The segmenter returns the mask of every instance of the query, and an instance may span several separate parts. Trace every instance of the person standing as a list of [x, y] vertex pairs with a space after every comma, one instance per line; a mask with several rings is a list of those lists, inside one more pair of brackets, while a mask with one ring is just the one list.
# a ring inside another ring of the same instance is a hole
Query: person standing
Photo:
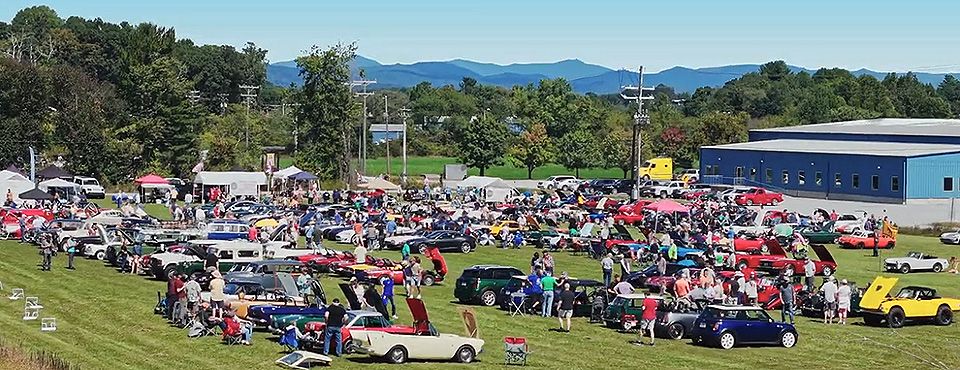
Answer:
[[68, 245], [67, 249], [68, 257], [68, 264], [66, 268], [67, 269], [71, 270], [75, 270], [74, 264], [74, 260], [76, 252], [76, 248], [75, 243], [71, 242], [68, 239]]
[[610, 288], [611, 284], [612, 274], [612, 269], [614, 262], [612, 258], [612, 253], [608, 253], [601, 261], [601, 265], [603, 277], [603, 280], [605, 287]]
[[190, 277], [184, 286], [184, 291], [186, 295], [187, 301], [187, 310], [189, 314], [189, 319], [193, 319], [196, 317], [199, 306], [201, 288], [195, 277]]
[[401, 254], [402, 260], [409, 260], [411, 252], [409, 243], [405, 241], [401, 249]]
[[839, 324], [844, 325], [846, 324], [846, 319], [850, 308], [852, 291], [846, 279], [842, 279], [841, 284], [837, 290], [836, 295], [838, 318]]
[[[571, 329], [571, 319], [573, 312], [575, 296], [575, 293], [571, 291], [569, 283], [565, 283], [563, 286], [563, 290], [560, 294], [559, 300], [560, 302], [558, 312], [558, 319], [560, 323], [560, 331], [567, 332], [569, 333]], [[564, 319], [566, 319], [566, 324], [564, 327]]]
[[362, 264], [366, 263], [367, 249], [361, 241], [357, 245], [353, 253], [355, 258], [355, 262], [358, 264]]
[[554, 271], [555, 263], [553, 256], [548, 252], [544, 252], [542, 258], [542, 263], [544, 271], [552, 275]]
[[781, 309], [781, 322], [787, 322], [785, 318], [790, 317], [790, 324], [794, 324], [795, 317], [794, 313], [795, 297], [795, 292], [792, 284], [786, 274], [787, 273], [783, 273], [778, 277], [776, 285], [779, 291], [782, 304]]
[[221, 273], [217, 270], [213, 270], [211, 273], [212, 278], [209, 284], [211, 305], [213, 308], [213, 313], [215, 317], [221, 317], [224, 307], [225, 296], [224, 291], [225, 283]]
[[828, 324], [832, 324], [837, 308], [837, 297], [839, 289], [835, 282], [835, 277], [830, 276], [826, 279], [827, 281], [820, 287], [824, 295], [824, 306], [823, 310], [824, 316], [824, 323]]
[[416, 290], [417, 295], [413, 298], [420, 299], [421, 297], [421, 282], [423, 270], [421, 266], [419, 257], [413, 257], [413, 263], [411, 267], [412, 285]]
[[641, 319], [640, 328], [638, 332], [639, 336], [637, 343], [637, 345], [642, 345], [642, 339], [645, 331], [649, 333], [651, 346], [655, 346], [655, 334], [654, 334], [656, 318], [656, 311], [658, 304], [657, 300], [653, 299], [649, 294], [644, 299], [642, 304], [643, 308]]
[[41, 243], [41, 253], [43, 258], [41, 271], [51, 271], [52, 260], [54, 252], [53, 243], [49, 234], [42, 236]]
[[816, 268], [815, 263], [808, 257], [806, 257], [804, 266], [805, 280], [805, 286], [808, 292], [812, 293], [814, 290], [814, 283]]
[[754, 306], [758, 306], [758, 286], [755, 274], [753, 272], [750, 277], [746, 282], [744, 286], [744, 291], [746, 298], [747, 304]]
[[552, 312], [554, 300], [554, 296], [556, 285], [556, 279], [552, 276], [552, 272], [546, 272], [544, 276], [539, 280], [543, 290], [542, 297], [543, 295], [543, 303], [541, 309], [541, 317], [548, 317], [552, 316]]
[[186, 323], [185, 319], [186, 319], [188, 310], [187, 301], [187, 294], [185, 289], [185, 285], [183, 281], [183, 275], [178, 274], [174, 283], [176, 298], [179, 306], [179, 310], [178, 314], [174, 319], [175, 323], [185, 325]]
[[397, 319], [395, 302], [394, 301], [394, 288], [395, 284], [392, 277], [389, 275], [384, 275], [381, 279], [381, 284], [383, 288], [381, 296], [384, 306], [386, 307], [388, 303], [391, 310], [391, 314], [393, 319]]
[[328, 306], [325, 315], [325, 321], [327, 325], [324, 334], [324, 342], [323, 355], [329, 355], [329, 348], [333, 340], [336, 341], [334, 354], [338, 357], [342, 355], [342, 327], [345, 323], [346, 319], [346, 310], [340, 304], [339, 298], [334, 298], [331, 305]]

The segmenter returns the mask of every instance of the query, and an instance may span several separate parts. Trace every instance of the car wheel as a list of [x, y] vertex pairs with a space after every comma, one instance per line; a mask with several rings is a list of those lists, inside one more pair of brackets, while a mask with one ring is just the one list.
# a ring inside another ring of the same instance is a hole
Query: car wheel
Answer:
[[478, 244], [486, 246], [491, 244], [492, 240], [491, 236], [489, 234], [483, 233], [485, 234], [481, 234], [478, 240]]
[[99, 251], [95, 253], [95, 258], [98, 260], [103, 261], [105, 257], [105, 252], [103, 251]]
[[422, 285], [427, 286], [432, 286], [435, 282], [434, 278], [433, 277], [428, 275], [429, 276], [424, 276], [423, 280], [422, 281]]
[[343, 349], [344, 354], [352, 354], [357, 352], [357, 346], [354, 342], [353, 340], [348, 340], [347, 342], [342, 345]]
[[650, 176], [649, 175], [645, 175], [641, 178], [645, 181], [649, 181], [650, 180]]
[[788, 348], [792, 348], [797, 342], [797, 334], [791, 331], [788, 331], [781, 334], [780, 342], [783, 347]]
[[660, 193], [660, 198], [665, 198], [663, 199], [667, 198], [667, 192], [664, 191]]
[[672, 339], [677, 340], [682, 339], [685, 334], [685, 329], [683, 325], [679, 323], [672, 323], [668, 328], [667, 335]]
[[904, 274], [907, 274], [911, 272], [911, 267], [906, 263], [905, 263], [900, 266], [899, 271]]
[[857, 244], [857, 248], [860, 249], [865, 249], [865, 244], [862, 242], [861, 242]]
[[893, 249], [895, 246], [895, 242], [890, 241], [892, 242], [888, 243], [887, 248], [889, 249]]
[[824, 266], [822, 271], [824, 276], [829, 276], [833, 274], [832, 268], [828, 266]]
[[497, 299], [496, 294], [493, 290], [487, 289], [482, 292], [480, 296], [480, 303], [485, 306], [490, 307], [495, 305]]
[[387, 361], [394, 364], [401, 364], [406, 362], [408, 355], [406, 349], [401, 346], [395, 346], [388, 351], [386, 357], [385, 355]]
[[426, 246], [421, 245], [418, 250], [419, 250], [420, 254], [426, 254]]
[[169, 279], [169, 278], [172, 274], [176, 272], [176, 267], [172, 265], [166, 267], [163, 271], [163, 275], [162, 279], [164, 280]]
[[621, 326], [624, 331], [630, 331], [634, 328], [635, 324], [633, 321], [626, 321], [622, 322]]
[[735, 346], [736, 342], [735, 336], [731, 332], [726, 332], [720, 335], [718, 342], [720, 347], [727, 350], [731, 349]]
[[469, 253], [471, 250], [469, 243], [462, 243], [460, 247], [460, 251], [463, 253]]
[[461, 363], [470, 363], [474, 361], [476, 355], [474, 350], [470, 346], [464, 345], [457, 350], [456, 360]]
[[935, 263], [932, 268], [933, 272], [937, 273], [941, 272], [943, 268], [941, 264], [939, 263]]
[[772, 199], [771, 201], [771, 205], [775, 206], [779, 204], [779, 200], [776, 199]]
[[746, 202], [747, 205], [751, 206], [755, 203], [750, 199], [749, 198]]
[[735, 266], [737, 266], [737, 270], [743, 270], [747, 268], [748, 266], [747, 262], [745, 261], [741, 261]]
[[935, 320], [936, 325], [946, 326], [952, 324], [953, 313], [949, 306], [945, 305], [939, 306]]
[[900, 328], [904, 325], [905, 319], [905, 314], [903, 309], [899, 306], [895, 306], [890, 309], [887, 316], [887, 322], [891, 328]]

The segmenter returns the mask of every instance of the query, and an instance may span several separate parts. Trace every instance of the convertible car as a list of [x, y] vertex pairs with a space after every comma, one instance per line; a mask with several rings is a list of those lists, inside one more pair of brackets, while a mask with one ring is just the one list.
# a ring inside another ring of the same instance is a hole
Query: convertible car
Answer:
[[906, 321], [932, 321], [939, 326], [951, 325], [955, 311], [960, 311], [960, 299], [939, 297], [935, 289], [926, 287], [910, 286], [902, 288], [896, 296], [891, 297], [887, 296], [899, 279], [895, 278], [887, 278], [877, 276], [866, 290], [859, 302], [865, 325], [877, 326], [885, 322], [892, 328], [902, 327]]
[[469, 331], [469, 336], [462, 336], [450, 334], [441, 334], [431, 325], [423, 301], [418, 299], [408, 298], [407, 302], [414, 318], [414, 326], [421, 335], [397, 334], [379, 331], [361, 330], [351, 330], [350, 334], [357, 346], [357, 351], [396, 364], [403, 363], [411, 359], [434, 360], [452, 360], [463, 363], [469, 363], [474, 361], [477, 354], [481, 352], [484, 344], [483, 340], [477, 337], [477, 327], [475, 318], [470, 311], [465, 311], [462, 316]]
[[[849, 235], [842, 236], [837, 239], [837, 243], [843, 248], [870, 249], [874, 248], [875, 239], [868, 231], [858, 230]], [[883, 249], [893, 249], [895, 246], [895, 240], [888, 236], [884, 235], [879, 237], [879, 243], [878, 248]]]
[[910, 252], [906, 257], [890, 258], [885, 259], [885, 269], [888, 271], [898, 271], [905, 274], [915, 271], [922, 270], [928, 270], [937, 273], [942, 271], [945, 267], [949, 266], [949, 262], [945, 259], [919, 252]]

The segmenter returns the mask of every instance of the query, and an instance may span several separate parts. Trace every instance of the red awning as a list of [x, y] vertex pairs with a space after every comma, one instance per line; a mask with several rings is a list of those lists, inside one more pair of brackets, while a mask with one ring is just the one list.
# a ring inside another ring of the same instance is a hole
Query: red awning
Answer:
[[134, 183], [141, 184], [169, 184], [169, 182], [163, 178], [155, 174], [149, 174], [136, 179]]

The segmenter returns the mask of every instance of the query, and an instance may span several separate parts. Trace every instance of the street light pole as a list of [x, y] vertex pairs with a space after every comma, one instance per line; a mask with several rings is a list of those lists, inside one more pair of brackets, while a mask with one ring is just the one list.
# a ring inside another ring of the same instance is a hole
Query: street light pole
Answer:
[[402, 142], [402, 155], [403, 169], [401, 175], [402, 182], [406, 182], [407, 174], [407, 125], [406, 123], [411, 111], [409, 108], [400, 108], [400, 115], [402, 119], [402, 133], [403, 137]]
[[[646, 114], [643, 108], [643, 101], [655, 99], [653, 96], [644, 96], [644, 91], [653, 91], [653, 88], [643, 87], [643, 65], [638, 68], [639, 81], [637, 86], [624, 86], [620, 95], [622, 99], [629, 101], [637, 101], [637, 110], [634, 116], [634, 138], [633, 167], [635, 180], [631, 196], [633, 200], [639, 199], [640, 195], [640, 184], [642, 179], [639, 175], [639, 170], [641, 162], [642, 144], [642, 127], [649, 123], [649, 118]], [[625, 93], [630, 91], [636, 91], [636, 96]]]

